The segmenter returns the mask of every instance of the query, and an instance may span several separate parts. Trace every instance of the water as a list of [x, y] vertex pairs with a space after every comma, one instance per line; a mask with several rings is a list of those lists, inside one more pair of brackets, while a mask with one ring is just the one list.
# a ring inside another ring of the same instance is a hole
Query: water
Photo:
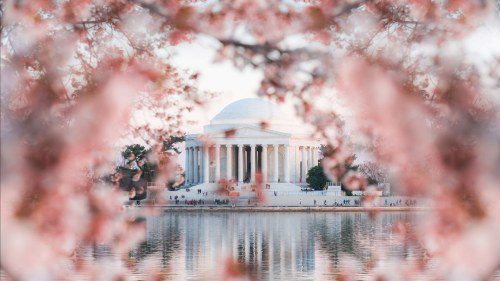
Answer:
[[[321, 280], [336, 279], [339, 273], [345, 270], [352, 272], [351, 266], [357, 270], [356, 279], [364, 279], [368, 266], [372, 263], [374, 250], [382, 249], [385, 254], [380, 258], [384, 261], [398, 259], [409, 260], [416, 259], [421, 253], [420, 249], [406, 245], [393, 233], [392, 226], [398, 221], [414, 222], [418, 214], [393, 212], [382, 213], [372, 221], [366, 213], [359, 212], [345, 213], [288, 213], [284, 212], [256, 213], [252, 212], [246, 213], [175, 212], [147, 218], [147, 239], [129, 254], [130, 260], [139, 268], [144, 264], [152, 265], [166, 280], [221, 280], [227, 273], [226, 269], [233, 259], [245, 264], [244, 270], [254, 279], [263, 280]], [[106, 247], [95, 246], [83, 249], [81, 254], [98, 261], [112, 256]], [[138, 270], [133, 269], [129, 279], [146, 279]], [[354, 258], [359, 261], [349, 263]]]

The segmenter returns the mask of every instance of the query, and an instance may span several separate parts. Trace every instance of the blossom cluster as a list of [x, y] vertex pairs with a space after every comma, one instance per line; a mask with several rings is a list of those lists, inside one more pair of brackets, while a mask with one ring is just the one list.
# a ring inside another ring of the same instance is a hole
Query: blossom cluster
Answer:
[[[2, 79], [1, 86], [2, 100], [1, 267], [13, 279], [47, 279], [69, 277], [81, 271], [96, 272], [90, 268], [67, 264], [80, 243], [109, 243], [118, 254], [139, 239], [141, 226], [121, 210], [120, 195], [99, 182], [98, 177], [109, 169], [113, 142], [127, 134], [142, 138], [157, 152], [161, 151], [158, 144], [172, 136], [182, 136], [188, 113], [195, 107], [205, 104], [211, 96], [196, 89], [198, 75], [171, 66], [169, 48], [181, 42], [192, 41], [198, 35], [210, 36], [219, 42], [218, 59], [231, 61], [238, 68], [249, 66], [262, 71], [263, 77], [258, 94], [279, 102], [290, 100], [296, 105], [297, 114], [316, 128], [315, 134], [328, 144], [322, 166], [332, 180], [345, 182], [351, 189], [368, 187], [362, 174], [349, 172], [342, 168], [353, 159], [353, 142], [359, 141], [369, 148], [374, 160], [391, 171], [391, 179], [401, 193], [432, 198], [435, 208], [408, 243], [421, 243], [440, 266], [433, 268], [404, 266], [405, 270], [422, 271], [440, 278], [485, 279], [495, 271], [500, 259], [500, 249], [488, 246], [498, 237], [500, 162], [498, 106], [498, 59], [479, 66], [463, 59], [465, 53], [456, 50], [461, 41], [489, 21], [498, 23], [498, 2], [459, 0], [425, 1], [360, 0], [281, 1], [223, 0], [215, 2], [115, 0], [91, 1], [2, 1]], [[145, 112], [160, 121], [159, 125], [141, 123], [136, 116]], [[351, 109], [347, 115], [340, 114], [334, 100]], [[245, 272], [229, 263], [231, 278]], [[162, 165], [171, 178], [174, 165]], [[346, 126], [354, 129], [355, 134], [347, 134]]]

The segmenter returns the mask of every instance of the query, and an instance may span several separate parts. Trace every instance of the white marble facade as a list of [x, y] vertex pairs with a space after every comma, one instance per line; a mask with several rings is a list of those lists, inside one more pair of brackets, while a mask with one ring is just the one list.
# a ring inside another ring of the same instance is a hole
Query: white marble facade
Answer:
[[264, 183], [305, 183], [307, 171], [312, 167], [318, 164], [320, 142], [309, 137], [310, 133], [293, 118], [279, 111], [278, 106], [265, 100], [253, 98], [236, 101], [227, 106], [204, 127], [203, 138], [198, 134], [188, 135], [186, 139], [186, 155], [185, 172], [187, 185], [192, 185], [217, 182], [222, 179], [233, 180], [240, 183], [256, 181], [256, 176], [262, 175]]

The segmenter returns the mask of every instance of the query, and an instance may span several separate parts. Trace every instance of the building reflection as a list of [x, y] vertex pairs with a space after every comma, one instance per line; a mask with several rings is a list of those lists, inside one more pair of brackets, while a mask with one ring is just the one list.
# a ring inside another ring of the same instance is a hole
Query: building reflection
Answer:
[[405, 258], [413, 252], [391, 236], [391, 227], [395, 221], [407, 219], [408, 214], [394, 213], [387, 213], [372, 221], [365, 213], [215, 213], [171, 213], [156, 217], [147, 218], [147, 239], [138, 248], [131, 252], [131, 256], [138, 261], [148, 258], [161, 260], [162, 270], [166, 276], [175, 279], [204, 279], [208, 276], [218, 279], [223, 272], [224, 265], [227, 259], [233, 259], [247, 265], [249, 273], [257, 279], [311, 279], [318, 274], [319, 268], [336, 267], [344, 254], [353, 255], [363, 262], [368, 262], [375, 247], [385, 244], [393, 255]]

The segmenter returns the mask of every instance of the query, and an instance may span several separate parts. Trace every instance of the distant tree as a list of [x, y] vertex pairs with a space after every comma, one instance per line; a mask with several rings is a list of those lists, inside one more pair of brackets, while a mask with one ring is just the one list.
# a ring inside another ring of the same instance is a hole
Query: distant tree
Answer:
[[352, 188], [357, 189], [349, 185], [349, 184], [356, 181], [352, 181], [353, 176], [359, 175], [358, 170], [359, 166], [354, 164], [357, 157], [355, 154], [347, 154], [339, 157], [343, 158], [343, 161], [335, 161], [331, 162], [332, 156], [339, 153], [338, 149], [332, 146], [326, 146], [322, 145], [320, 148], [320, 152], [322, 156], [322, 167], [326, 167], [326, 173], [325, 173], [330, 180], [341, 183], [341, 187], [342, 191], [344, 191], [346, 195], [351, 196], [352, 194]]
[[343, 177], [342, 178], [341, 190], [344, 191], [347, 196], [352, 196], [352, 187], [348, 189], [350, 175], [356, 175], [359, 173], [355, 173], [358, 171], [359, 167], [358, 165], [354, 165], [354, 163], [356, 159], [356, 155], [354, 153], [351, 158], [351, 160], [347, 161], [340, 165], [343, 165], [343, 169], [345, 172]]
[[182, 153], [181, 152], [175, 145], [178, 143], [184, 142], [185, 141], [185, 137], [184, 135], [182, 136], [170, 136], [168, 140], [164, 140], [163, 143], [163, 151], [166, 152], [173, 151], [178, 154]]
[[359, 172], [363, 174], [367, 179], [368, 180], [368, 184], [376, 184], [380, 183], [387, 182], [387, 169], [374, 162], [368, 162], [361, 164], [359, 167]]
[[[116, 168], [124, 175], [122, 181], [127, 181], [140, 169], [142, 173], [141, 177], [148, 182], [151, 182], [155, 180], [158, 169], [158, 163], [151, 162], [149, 155], [153, 152], [151, 149], [139, 144], [134, 144], [130, 145], [127, 145], [121, 154], [125, 161]], [[180, 150], [175, 145], [185, 140], [185, 136], [170, 136], [168, 140], [163, 140], [162, 155], [175, 154], [181, 154]]]
[[149, 159], [149, 155], [151, 152], [151, 148], [147, 149], [143, 145], [137, 144], [133, 144], [131, 145], [127, 145], [121, 153], [123, 158], [123, 162], [119, 164], [116, 170], [121, 174], [119, 184], [121, 188], [126, 190], [129, 189], [132, 183], [132, 179], [140, 169], [141, 173], [140, 178], [147, 182], [151, 182], [154, 181], [157, 169], [157, 163], [150, 163]]
[[311, 187], [316, 190], [323, 190], [325, 187], [328, 180], [328, 179], [325, 174], [322, 167], [318, 165], [313, 167], [308, 171], [306, 181], [310, 187]]
[[124, 150], [121, 154], [123, 158], [127, 159], [130, 161], [137, 161], [141, 159], [144, 159], [147, 155], [147, 154], [151, 152], [151, 149], [147, 149], [143, 146], [139, 144], [134, 144], [132, 145], [127, 145]]

